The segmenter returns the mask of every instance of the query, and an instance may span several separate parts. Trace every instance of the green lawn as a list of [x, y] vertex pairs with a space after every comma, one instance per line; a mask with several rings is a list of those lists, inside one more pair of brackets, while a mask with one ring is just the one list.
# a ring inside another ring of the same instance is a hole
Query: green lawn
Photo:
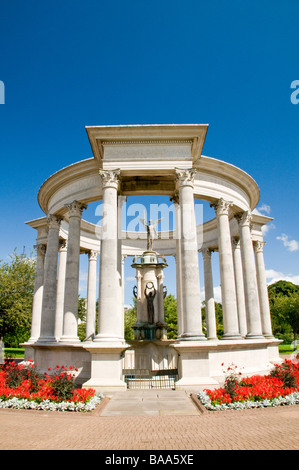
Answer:
[[[294, 350], [292, 345], [290, 344], [280, 344], [279, 347], [279, 352], [282, 354], [290, 354], [294, 353]], [[299, 350], [299, 346], [297, 346], [297, 350]]]
[[24, 358], [24, 348], [4, 348], [4, 356], [7, 358]]

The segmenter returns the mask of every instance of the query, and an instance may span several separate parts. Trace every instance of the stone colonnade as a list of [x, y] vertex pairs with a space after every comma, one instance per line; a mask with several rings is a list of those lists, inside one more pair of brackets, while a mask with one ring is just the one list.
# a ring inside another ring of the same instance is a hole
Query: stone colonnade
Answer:
[[[215, 304], [214, 300], [212, 266], [211, 259], [213, 251], [219, 251], [219, 257], [223, 315], [224, 333], [221, 339], [273, 339], [265, 269], [263, 251], [264, 241], [252, 241], [249, 222], [250, 218], [248, 212], [243, 212], [241, 219], [239, 214], [235, 217], [242, 222], [246, 218], [246, 225], [239, 228], [239, 237], [231, 237], [227, 209], [223, 212], [219, 211], [219, 206], [227, 206], [227, 202], [221, 199], [215, 205], [219, 238], [218, 239], [219, 245], [217, 249], [206, 247], [201, 249], [204, 267], [206, 320], [207, 334], [207, 339], [216, 339]], [[226, 222], [221, 224], [220, 214], [226, 217]]]
[[[232, 238], [230, 228], [231, 203], [221, 198], [211, 204], [215, 210], [217, 222], [219, 261], [222, 297], [224, 332], [222, 339], [231, 340], [273, 338], [272, 334], [263, 253], [264, 242], [252, 240], [250, 228], [251, 214], [246, 211], [234, 215], [238, 223], [238, 236]], [[62, 216], [48, 215], [48, 233], [47, 246], [37, 245], [37, 262], [31, 336], [29, 343], [51, 343], [60, 342], [73, 344], [79, 342], [77, 332], [80, 241], [80, 227], [82, 212], [87, 206], [77, 201], [65, 206], [69, 223], [68, 239], [61, 242], [58, 237]], [[176, 169], [177, 192], [175, 196], [177, 236], [176, 243], [176, 262], [178, 323], [179, 341], [200, 341], [216, 339], [216, 326], [211, 257], [216, 248], [204, 245], [201, 250], [204, 264], [204, 274], [207, 338], [203, 333], [202, 325], [197, 237], [194, 207], [194, 170]], [[124, 343], [123, 300], [121, 241], [117, 239], [120, 225], [117, 205], [120, 175], [119, 170], [99, 170], [102, 182], [103, 212], [104, 221], [101, 242], [98, 332], [95, 331], [97, 251], [89, 251], [89, 269], [88, 274], [86, 339], [95, 342]]]
[[[221, 285], [224, 332], [222, 339], [238, 340], [243, 338], [250, 339], [273, 339], [267, 288], [263, 251], [264, 241], [252, 241], [250, 223], [252, 217], [248, 210], [235, 215], [239, 229], [239, 237], [231, 237], [229, 213], [232, 203], [221, 198], [214, 203], [210, 204], [215, 210], [217, 222], [219, 262]], [[196, 234], [194, 215], [190, 211], [190, 201], [193, 196], [193, 170], [178, 171], [179, 195], [176, 202], [180, 235], [177, 245], [179, 249], [176, 254], [177, 270], [178, 324], [179, 336], [181, 340], [191, 337], [199, 340], [206, 339], [202, 333], [199, 294], [199, 283], [197, 257]], [[203, 257], [207, 339], [217, 339], [216, 330], [216, 320], [211, 257], [216, 248], [205, 246], [200, 249]], [[192, 317], [193, 322], [191, 331], [188, 314]], [[193, 302], [192, 306], [186, 305], [188, 295], [188, 302]]]

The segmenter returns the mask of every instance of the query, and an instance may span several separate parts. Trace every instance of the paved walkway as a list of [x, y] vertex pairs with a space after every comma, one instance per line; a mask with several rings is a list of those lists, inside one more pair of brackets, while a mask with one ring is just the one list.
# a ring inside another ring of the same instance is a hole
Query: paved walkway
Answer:
[[105, 401], [94, 411], [90, 413], [50, 412], [27, 410], [0, 409], [0, 449], [41, 450], [126, 450], [130, 451], [145, 450], [189, 451], [198, 450], [297, 450], [299, 446], [299, 405], [271, 408], [216, 412], [200, 411], [184, 392], [161, 391], [139, 392], [128, 391], [124, 394], [116, 393], [104, 408]]

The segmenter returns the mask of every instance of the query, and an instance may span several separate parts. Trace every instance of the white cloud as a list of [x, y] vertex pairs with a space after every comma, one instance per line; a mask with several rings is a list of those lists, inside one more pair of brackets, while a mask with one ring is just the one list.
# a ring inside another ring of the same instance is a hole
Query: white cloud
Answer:
[[299, 285], [299, 275], [285, 274], [281, 272], [276, 271], [272, 269], [266, 269], [266, 274], [267, 282], [269, 285], [274, 283], [280, 280], [284, 280], [290, 282], [291, 282], [296, 285]]
[[285, 234], [283, 234], [279, 237], [277, 237], [275, 238], [282, 241], [284, 246], [288, 249], [288, 251], [294, 252], [299, 250], [299, 242], [293, 239], [294, 240], [289, 240], [289, 237]]
[[264, 237], [268, 232], [270, 229], [274, 229], [276, 228], [274, 224], [273, 223], [269, 223], [267, 224], [262, 226], [262, 233]]
[[[254, 215], [255, 214], [263, 216], [268, 215], [269, 215], [271, 211], [271, 207], [270, 206], [266, 204], [262, 204], [262, 205], [252, 211]], [[262, 226], [262, 233], [264, 237], [268, 232], [270, 229], [274, 229], [276, 228], [274, 224], [275, 223], [269, 223], [267, 224]]]
[[271, 211], [271, 207], [270, 206], [266, 204], [262, 204], [258, 209], [259, 212], [263, 213], [263, 212], [269, 215]]

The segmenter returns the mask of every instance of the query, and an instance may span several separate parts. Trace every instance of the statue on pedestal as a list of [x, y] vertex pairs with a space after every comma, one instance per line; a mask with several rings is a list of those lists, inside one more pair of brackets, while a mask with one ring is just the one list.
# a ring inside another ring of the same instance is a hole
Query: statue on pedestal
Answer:
[[140, 219], [139, 217], [140, 220], [143, 224], [147, 231], [147, 250], [149, 251], [153, 251], [153, 241], [157, 233], [155, 229], [156, 225], [163, 219], [157, 219], [153, 224], [151, 219], [148, 224], [145, 219]]
[[144, 292], [145, 296], [147, 300], [147, 308], [148, 318], [148, 322], [152, 324], [154, 323], [154, 299], [156, 295], [156, 290], [154, 286], [153, 282], [148, 282], [146, 285]]

